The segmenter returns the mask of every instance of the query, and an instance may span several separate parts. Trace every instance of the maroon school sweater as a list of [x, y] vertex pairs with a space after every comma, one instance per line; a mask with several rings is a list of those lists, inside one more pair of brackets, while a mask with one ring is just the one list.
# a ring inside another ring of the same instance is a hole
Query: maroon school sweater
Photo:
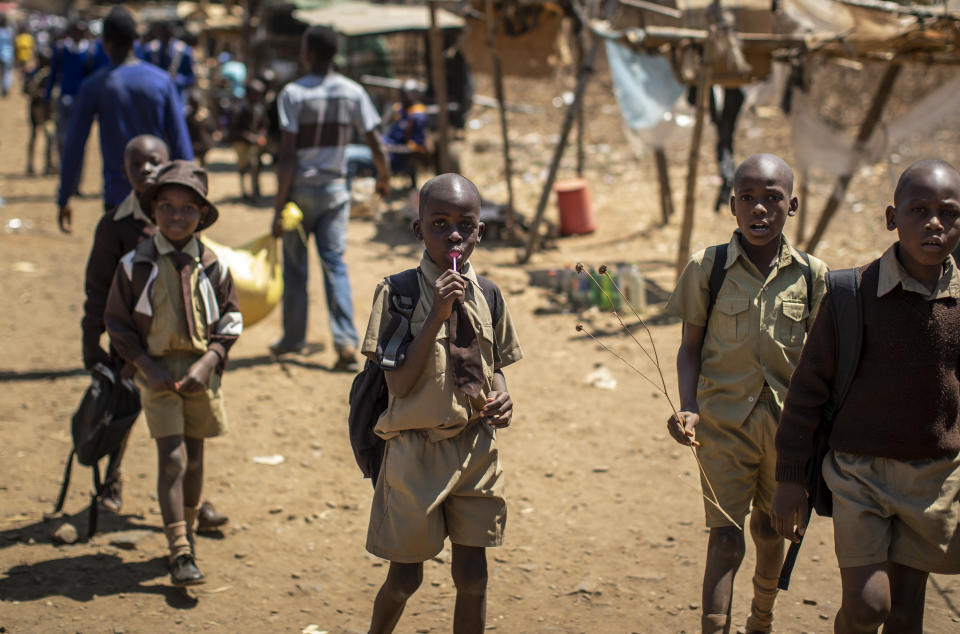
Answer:
[[[943, 298], [931, 301], [914, 292], [904, 291], [900, 285], [882, 297], [877, 297], [880, 259], [862, 268], [863, 342], [860, 361], [846, 398], [835, 418], [830, 441], [831, 449], [852, 454], [908, 460], [954, 456], [960, 451], [960, 429], [957, 422], [960, 411], [960, 306], [955, 298]], [[829, 300], [823, 302], [790, 382], [776, 438], [777, 457], [776, 480], [803, 483], [806, 464], [813, 455], [813, 433], [819, 423], [821, 411], [828, 398], [835, 371], [836, 338]]]

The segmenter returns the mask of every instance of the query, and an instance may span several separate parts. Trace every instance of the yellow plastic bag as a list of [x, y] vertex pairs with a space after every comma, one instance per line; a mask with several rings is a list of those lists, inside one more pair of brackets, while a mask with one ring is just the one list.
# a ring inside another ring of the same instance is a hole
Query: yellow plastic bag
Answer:
[[268, 234], [233, 249], [218, 243], [206, 236], [201, 237], [204, 244], [215, 252], [218, 258], [228, 266], [236, 286], [244, 327], [252, 325], [266, 317], [279, 303], [283, 293], [282, 266], [278, 240]]

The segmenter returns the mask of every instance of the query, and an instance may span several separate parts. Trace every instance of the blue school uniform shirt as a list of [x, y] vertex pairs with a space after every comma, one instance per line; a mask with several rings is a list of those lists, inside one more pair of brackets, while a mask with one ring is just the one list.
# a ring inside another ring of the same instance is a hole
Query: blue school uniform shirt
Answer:
[[100, 68], [109, 65], [109, 61], [99, 42], [82, 41], [76, 42], [69, 38], [57, 45], [51, 60], [51, 69], [43, 101], [49, 103], [55, 86], [59, 83], [60, 87], [59, 95], [62, 101], [66, 97], [72, 100], [76, 95], [83, 80]]
[[99, 122], [101, 151], [103, 160], [104, 200], [106, 206], [118, 205], [132, 191], [124, 172], [123, 157], [126, 144], [137, 135], [150, 134], [163, 139], [168, 146], [170, 159], [194, 160], [192, 148], [180, 100], [176, 88], [167, 73], [150, 64], [138, 61], [101, 69], [87, 79], [80, 88], [69, 122], [62, 161], [58, 205], [64, 205], [76, 187], [86, 143], [95, 115]]
[[196, 83], [194, 68], [193, 50], [183, 42], [172, 38], [165, 47], [160, 41], [155, 40], [145, 44], [139, 44], [135, 50], [137, 57], [156, 66], [169, 73], [175, 84], [182, 101], [183, 93]]

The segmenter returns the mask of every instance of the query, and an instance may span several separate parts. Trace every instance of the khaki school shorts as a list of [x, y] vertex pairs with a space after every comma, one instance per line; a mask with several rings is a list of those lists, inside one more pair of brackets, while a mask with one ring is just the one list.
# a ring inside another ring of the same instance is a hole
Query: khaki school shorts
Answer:
[[833, 495], [833, 513], [835, 548], [840, 569], [890, 562], [933, 573], [960, 574], [960, 456], [912, 461], [830, 452], [823, 462], [823, 476]]
[[[775, 472], [776, 460], [775, 438], [780, 410], [770, 389], [764, 387], [748, 417], [740, 424], [719, 423], [702, 414], [696, 430], [696, 438], [700, 443], [698, 456], [722, 508], [742, 526], [752, 505], [769, 514], [776, 483]], [[707, 528], [730, 526], [730, 521], [712, 504], [704, 500]], [[712, 499], [710, 487], [701, 473], [702, 494]]]
[[424, 431], [405, 431], [386, 441], [386, 449], [373, 500], [366, 544], [368, 552], [397, 563], [417, 563], [431, 558], [441, 552], [447, 535], [454, 544], [477, 547], [491, 547], [502, 545], [507, 510], [503, 490], [504, 483], [494, 431], [480, 422], [469, 425], [457, 436], [432, 443]]
[[[142, 409], [152, 438], [180, 435], [192, 438], [209, 438], [224, 434], [227, 430], [227, 420], [220, 385], [220, 374], [215, 369], [212, 373], [206, 390], [190, 394], [183, 394], [173, 391], [155, 391], [150, 389], [143, 374], [139, 372], [135, 375], [135, 383], [140, 392]], [[192, 363], [199, 359], [200, 355], [189, 354], [159, 359], [160, 363], [166, 367], [176, 381], [182, 379]]]

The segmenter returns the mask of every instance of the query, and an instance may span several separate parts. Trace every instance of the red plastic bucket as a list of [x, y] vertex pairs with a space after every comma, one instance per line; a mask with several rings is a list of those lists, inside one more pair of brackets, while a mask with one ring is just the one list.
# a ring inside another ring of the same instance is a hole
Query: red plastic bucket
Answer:
[[590, 205], [587, 180], [578, 178], [559, 181], [553, 186], [557, 196], [557, 202], [560, 220], [560, 234], [564, 236], [592, 233], [596, 228]]

